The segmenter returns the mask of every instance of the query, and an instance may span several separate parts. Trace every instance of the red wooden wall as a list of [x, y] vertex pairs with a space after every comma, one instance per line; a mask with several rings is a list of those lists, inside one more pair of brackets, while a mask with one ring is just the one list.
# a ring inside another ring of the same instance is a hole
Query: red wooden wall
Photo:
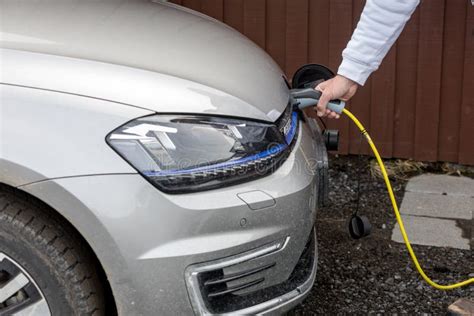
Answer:
[[[396, 44], [388, 54], [379, 70], [373, 74], [366, 84], [351, 101], [349, 106], [367, 127], [384, 157], [412, 158], [423, 161], [448, 161], [474, 165], [474, 9], [469, 0], [424, 0], [410, 21]], [[298, 67], [306, 63], [322, 63], [336, 71], [341, 59], [341, 53], [356, 25], [365, 2], [364, 0], [173, 0], [172, 2], [197, 10], [224, 22], [246, 35], [270, 54], [280, 65], [290, 78]], [[327, 123], [341, 132], [340, 154], [358, 153], [359, 134], [355, 127], [345, 117], [337, 121], [332, 120]], [[368, 148], [364, 145], [361, 152], [368, 152]]]

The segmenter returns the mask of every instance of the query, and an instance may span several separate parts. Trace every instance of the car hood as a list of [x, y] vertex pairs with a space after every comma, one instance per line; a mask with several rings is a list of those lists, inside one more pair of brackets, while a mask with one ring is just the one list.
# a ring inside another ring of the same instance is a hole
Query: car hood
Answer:
[[[46, 1], [0, 0], [2, 21], [0, 41], [3, 48], [104, 63], [146, 71], [174, 78], [173, 83], [187, 89], [194, 84], [193, 90], [208, 87], [226, 96], [219, 101], [213, 100], [213, 110], [208, 112], [226, 115], [248, 116], [272, 121], [276, 119], [275, 113], [281, 113], [288, 103], [288, 90], [281, 69], [265, 52], [241, 34], [218, 21], [191, 10], [167, 3], [157, 3], [141, 0], [106, 0], [98, 1], [50, 0]], [[194, 109], [184, 104], [185, 100], [168, 104], [155, 92], [155, 102], [143, 102], [140, 96], [123, 98], [112, 89], [108, 95], [92, 89], [87, 90], [84, 85], [71, 83], [65, 88], [65, 78], [57, 81], [58, 87], [43, 87], [55, 90], [93, 96], [120, 102], [129, 103], [156, 111], [177, 112], [203, 112], [198, 106]], [[174, 87], [174, 96], [180, 95], [179, 88]], [[167, 81], [162, 77], [154, 86], [158, 89], [159, 82]], [[74, 71], [81, 72], [81, 67], [76, 67]], [[37, 85], [46, 84], [37, 80]], [[161, 96], [167, 93], [161, 89]], [[188, 100], [193, 96], [188, 93]]]

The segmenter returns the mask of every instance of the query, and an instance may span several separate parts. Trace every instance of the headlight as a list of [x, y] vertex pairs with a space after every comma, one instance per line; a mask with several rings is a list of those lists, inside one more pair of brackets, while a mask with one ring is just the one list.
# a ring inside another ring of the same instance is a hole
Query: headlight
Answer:
[[107, 138], [108, 144], [154, 185], [165, 193], [182, 193], [206, 190], [238, 183], [269, 174], [286, 159], [297, 130], [298, 117], [296, 113], [288, 112], [284, 121], [280, 120], [279, 124], [272, 124], [218, 117], [181, 115], [156, 115], [140, 118], [128, 123], [109, 134]]

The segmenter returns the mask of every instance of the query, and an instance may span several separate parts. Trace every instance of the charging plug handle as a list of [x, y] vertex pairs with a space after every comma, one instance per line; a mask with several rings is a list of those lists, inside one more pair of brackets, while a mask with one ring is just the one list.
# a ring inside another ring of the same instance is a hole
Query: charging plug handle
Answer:
[[[296, 103], [298, 108], [301, 109], [308, 107], [317, 105], [322, 94], [322, 92], [311, 88], [306, 88], [302, 89], [292, 89], [290, 92], [291, 96]], [[341, 100], [332, 100], [327, 104], [327, 108], [336, 113], [341, 114], [345, 106], [345, 102]]]

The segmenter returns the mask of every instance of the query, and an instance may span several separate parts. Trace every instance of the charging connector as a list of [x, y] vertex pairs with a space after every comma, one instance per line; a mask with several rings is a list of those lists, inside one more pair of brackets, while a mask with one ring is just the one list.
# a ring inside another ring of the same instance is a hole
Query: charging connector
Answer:
[[[294, 101], [293, 102], [294, 106], [301, 110], [308, 107], [317, 105], [321, 97], [322, 93], [321, 91], [310, 88], [305, 88], [301, 89], [292, 89], [290, 92], [291, 96]], [[336, 113], [341, 114], [346, 104], [343, 100], [332, 100], [327, 104], [327, 108]]]

